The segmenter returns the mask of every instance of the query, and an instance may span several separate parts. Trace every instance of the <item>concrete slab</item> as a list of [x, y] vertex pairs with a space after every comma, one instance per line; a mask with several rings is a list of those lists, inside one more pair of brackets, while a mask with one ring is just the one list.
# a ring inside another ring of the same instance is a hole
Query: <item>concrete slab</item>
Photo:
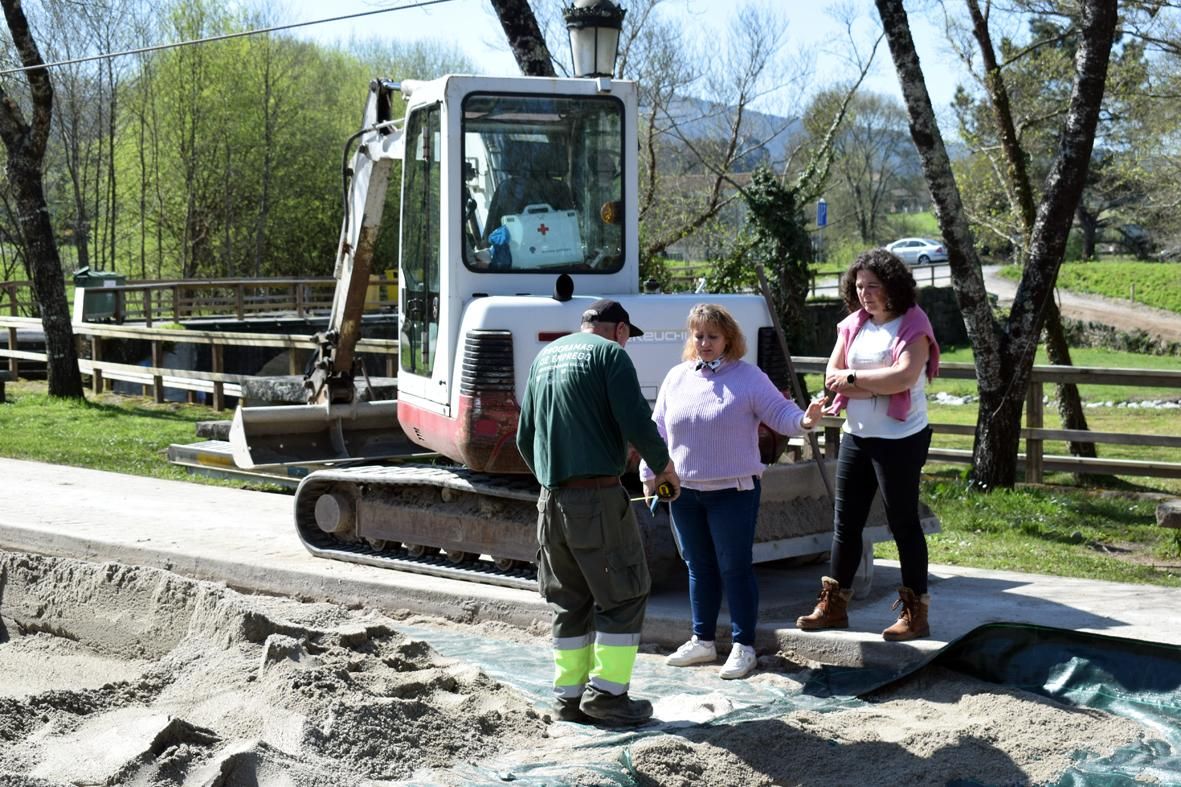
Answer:
[[[439, 616], [463, 622], [495, 619], [541, 635], [548, 632], [550, 613], [543, 600], [534, 592], [431, 577], [315, 558], [305, 551], [294, 532], [291, 496], [122, 475], [0, 458], [0, 548], [63, 556], [155, 566], [194, 578], [218, 581], [240, 590]], [[923, 661], [947, 643], [988, 622], [1024, 622], [1181, 646], [1181, 590], [942, 566], [932, 566], [932, 638], [908, 643], [886, 643], [879, 635], [896, 617], [890, 609], [899, 579], [897, 564], [878, 560], [871, 593], [850, 605], [851, 629], [832, 632], [800, 632], [794, 628], [794, 618], [811, 610], [827, 565], [790, 568], [778, 563], [759, 567], [761, 610], [757, 647], [766, 653], [779, 649], [799, 660], [842, 665], [903, 669]], [[645, 649], [672, 650], [689, 636], [689, 606], [683, 581], [653, 592], [644, 629]], [[725, 641], [729, 625], [723, 618], [719, 633]]]

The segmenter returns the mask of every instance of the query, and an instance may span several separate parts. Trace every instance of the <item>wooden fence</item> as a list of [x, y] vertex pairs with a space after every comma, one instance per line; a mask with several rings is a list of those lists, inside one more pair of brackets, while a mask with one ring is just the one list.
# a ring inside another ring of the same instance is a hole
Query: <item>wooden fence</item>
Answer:
[[[164, 280], [129, 282], [115, 286], [91, 286], [75, 288], [75, 298], [83, 297], [93, 301], [104, 299], [110, 303], [109, 318], [116, 323], [142, 323], [150, 328], [155, 323], [216, 316], [243, 319], [279, 314], [303, 317], [326, 314], [331, 310], [337, 280], [331, 277], [305, 277], [301, 278], [247, 278]], [[30, 283], [23, 281], [0, 282], [0, 311], [15, 316], [33, 316]], [[376, 276], [371, 278], [366, 310], [392, 309], [396, 303], [397, 278]]]
[[[103, 390], [106, 382], [115, 379], [141, 384], [159, 401], [163, 401], [165, 388], [209, 392], [215, 409], [224, 409], [226, 396], [239, 397], [245, 376], [221, 372], [225, 346], [272, 347], [291, 350], [290, 373], [297, 374], [294, 349], [315, 350], [315, 343], [307, 336], [180, 330], [86, 323], [73, 326], [76, 333], [90, 343], [92, 358], [78, 361], [81, 372], [92, 377], [94, 391]], [[1151, 461], [1077, 457], [1045, 453], [1046, 441], [1071, 441], [1181, 449], [1181, 436], [1047, 429], [1043, 421], [1044, 386], [1062, 383], [1124, 385], [1181, 391], [1181, 371], [1095, 368], [1036, 365], [1032, 371], [1021, 433], [1025, 449], [1018, 458], [1028, 482], [1040, 483], [1046, 471], [1181, 478], [1181, 461]], [[186, 343], [212, 345], [213, 370], [208, 372], [163, 368], [161, 362], [165, 343]], [[103, 361], [103, 341], [133, 338], [151, 343], [153, 364], [147, 367]], [[361, 340], [357, 351], [386, 356], [388, 374], [394, 377], [397, 349], [396, 340]], [[40, 330], [40, 322], [29, 318], [0, 317], [0, 328], [8, 329], [9, 348], [16, 348], [18, 330]], [[971, 450], [932, 447], [929, 461], [971, 464]], [[14, 377], [18, 360], [45, 362], [45, 353], [0, 349], [0, 358], [6, 357]], [[825, 454], [835, 456], [842, 418], [825, 418]], [[975, 379], [974, 366], [966, 363], [943, 363], [940, 376], [957, 379]], [[822, 357], [794, 357], [794, 364], [801, 373], [823, 373], [827, 359]], [[974, 426], [932, 423], [934, 434], [973, 435]]]
[[[288, 351], [288, 372], [294, 375], [303, 372], [297, 365], [296, 350], [314, 351], [318, 344], [307, 334], [295, 335], [152, 328], [143, 326], [82, 323], [73, 325], [74, 334], [89, 344], [90, 358], [79, 358], [79, 370], [92, 378], [92, 387], [95, 392], [107, 391], [111, 381], [118, 380], [144, 386], [144, 395], [150, 395], [158, 402], [163, 402], [166, 388], [210, 394], [212, 407], [219, 411], [226, 409], [226, 396], [241, 398], [241, 383], [252, 376], [223, 372], [225, 347], [269, 347]], [[169, 344], [207, 345], [211, 347], [211, 372], [163, 367], [164, 347]], [[150, 344], [151, 366], [142, 366], [103, 360], [104, 342], [128, 339], [144, 341]], [[386, 356], [387, 375], [395, 376], [397, 340], [361, 339], [356, 352]], [[40, 321], [31, 318], [0, 317], [0, 328], [8, 329], [9, 348], [17, 348], [17, 331], [41, 329]], [[15, 377], [18, 360], [45, 362], [45, 353], [9, 349], [0, 351], [0, 357], [8, 357], [10, 370]]]
[[[1047, 471], [1083, 474], [1137, 475], [1155, 477], [1181, 478], [1181, 453], [1177, 461], [1167, 462], [1079, 457], [1045, 453], [1045, 442], [1054, 441], [1164, 447], [1181, 449], [1181, 436], [1045, 428], [1044, 409], [1045, 386], [1065, 383], [1107, 385], [1133, 385], [1139, 388], [1157, 388], [1181, 390], [1181, 371], [1081, 367], [1073, 366], [1034, 365], [1024, 410], [1024, 424], [1020, 436], [1025, 442], [1025, 451], [1018, 454], [1018, 465], [1025, 469], [1025, 481], [1041, 484]], [[971, 450], [931, 447], [927, 461], [972, 464]], [[968, 363], [940, 363], [940, 377], [975, 380], [975, 367]], [[835, 457], [842, 419], [825, 417], [825, 455]], [[806, 357], [792, 359], [799, 372], [824, 374], [828, 358]], [[975, 427], [970, 425], [931, 423], [934, 434], [974, 435]]]

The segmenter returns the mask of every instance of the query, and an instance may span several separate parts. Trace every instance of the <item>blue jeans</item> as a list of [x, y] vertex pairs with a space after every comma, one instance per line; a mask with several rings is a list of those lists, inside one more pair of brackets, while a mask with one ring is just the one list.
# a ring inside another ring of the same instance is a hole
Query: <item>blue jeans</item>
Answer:
[[688, 568], [693, 632], [700, 640], [714, 641], [723, 591], [728, 601], [734, 642], [754, 646], [758, 609], [758, 587], [753, 568], [752, 551], [761, 494], [761, 483], [756, 479], [754, 489], [743, 491], [735, 489], [704, 491], [682, 488], [680, 496], [671, 504], [672, 526], [683, 558]]

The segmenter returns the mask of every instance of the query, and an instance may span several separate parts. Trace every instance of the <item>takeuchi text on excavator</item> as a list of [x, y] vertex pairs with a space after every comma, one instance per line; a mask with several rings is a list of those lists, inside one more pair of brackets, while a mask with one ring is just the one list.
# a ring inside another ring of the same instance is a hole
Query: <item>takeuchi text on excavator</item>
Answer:
[[[346, 175], [344, 215], [335, 268], [337, 285], [333, 307], [306, 382], [306, 405], [238, 407], [230, 435], [237, 465], [324, 462], [300, 482], [295, 501], [297, 531], [316, 555], [423, 571], [480, 572], [486, 582], [528, 583], [537, 548], [535, 534], [537, 485], [514, 447], [520, 400], [532, 360], [549, 341], [578, 330], [582, 312], [595, 300], [607, 296], [622, 303], [645, 330], [627, 345], [646, 396], [653, 402], [665, 373], [680, 360], [689, 309], [702, 295], [641, 294], [638, 245], [637, 88], [633, 82], [612, 79], [449, 76], [425, 82], [374, 80]], [[359, 401], [354, 382], [356, 345], [379, 232], [389, 220], [399, 228], [398, 360], [396, 401]], [[810, 464], [775, 463], [765, 477], [756, 561], [827, 550], [832, 515], [818, 468]], [[764, 300], [756, 294], [708, 295], [731, 311], [751, 340], [747, 361], [758, 364], [787, 392], [787, 367]], [[654, 516], [636, 503], [654, 578], [680, 565], [663, 511]], [[765, 429], [763, 460], [774, 464], [787, 440]], [[429, 462], [390, 461], [407, 442], [435, 457]], [[390, 186], [400, 187], [400, 215], [382, 216]], [[398, 95], [406, 102], [403, 117], [393, 117]]]

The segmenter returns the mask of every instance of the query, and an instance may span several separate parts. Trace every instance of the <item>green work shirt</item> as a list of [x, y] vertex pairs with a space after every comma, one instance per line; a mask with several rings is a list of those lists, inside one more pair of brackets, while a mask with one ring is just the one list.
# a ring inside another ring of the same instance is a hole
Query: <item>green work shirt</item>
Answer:
[[520, 453], [541, 484], [550, 488], [574, 477], [619, 475], [626, 469], [627, 446], [630, 442], [653, 470], [661, 473], [670, 459], [667, 448], [651, 418], [651, 410], [640, 389], [634, 365], [624, 350], [615, 342], [592, 333], [581, 332], [560, 338], [541, 351], [532, 365], [522, 404], [516, 440]]

